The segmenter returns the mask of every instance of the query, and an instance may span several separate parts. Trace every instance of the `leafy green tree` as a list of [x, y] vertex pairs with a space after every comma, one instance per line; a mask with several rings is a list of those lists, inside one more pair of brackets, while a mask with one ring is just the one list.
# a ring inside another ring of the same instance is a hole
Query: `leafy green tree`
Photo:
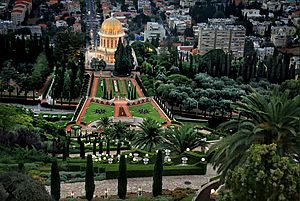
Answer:
[[282, 94], [274, 92], [271, 97], [264, 97], [256, 92], [246, 97], [242, 97], [242, 101], [235, 104], [236, 108], [240, 113], [241, 118], [237, 120], [233, 119], [224, 123], [218, 128], [219, 132], [227, 133], [228, 136], [211, 147], [210, 152], [213, 153], [212, 158], [212, 162], [216, 168], [218, 166], [218, 173], [222, 172], [223, 178], [229, 170], [234, 168], [236, 166], [244, 163], [249, 153], [249, 149], [252, 144], [270, 144], [275, 143], [277, 146], [277, 150], [280, 156], [287, 156], [293, 160], [299, 156], [297, 133], [299, 133], [300, 123], [299, 119], [300, 115], [300, 101], [299, 97], [290, 100], [287, 93]]
[[118, 185], [118, 196], [120, 199], [124, 199], [126, 198], [127, 186], [127, 167], [126, 162], [125, 155], [121, 155], [119, 164], [119, 168]]
[[164, 142], [164, 146], [173, 151], [171, 152], [173, 153], [180, 154], [186, 151], [187, 147], [191, 150], [192, 150], [197, 147], [201, 146], [201, 147], [205, 146], [206, 142], [204, 142], [199, 134], [193, 128], [186, 126], [182, 127], [181, 127], [173, 129], [169, 129], [165, 132], [164, 137], [165, 138]]
[[276, 144], [272, 144], [268, 145], [251, 145], [249, 156], [244, 165], [236, 168], [228, 173], [225, 184], [229, 191], [224, 193], [221, 200], [224, 201], [238, 201], [242, 200], [249, 201], [258, 201], [263, 200], [276, 201], [280, 200], [287, 201], [297, 200], [298, 195], [297, 186], [299, 175], [297, 171], [297, 165], [291, 162], [288, 157], [282, 157], [277, 154], [277, 149]]
[[157, 146], [161, 144], [162, 140], [162, 131], [161, 127], [158, 123], [158, 122], [152, 119], [146, 119], [138, 126], [141, 128], [141, 132], [140, 132], [137, 134], [133, 143], [134, 146], [144, 150], [150, 152], [157, 148]]
[[93, 199], [93, 195], [95, 190], [94, 175], [94, 169], [93, 164], [92, 155], [89, 154], [87, 157], [86, 168], [85, 183], [86, 199], [89, 201], [91, 201]]
[[50, 73], [49, 64], [45, 55], [45, 54], [42, 53], [37, 57], [36, 62], [33, 67], [32, 76], [32, 85], [34, 88], [35, 89], [40, 89], [46, 80], [48, 74]]
[[162, 195], [162, 189], [163, 165], [163, 159], [162, 152], [160, 149], [157, 154], [156, 161], [154, 168], [153, 178], [152, 193], [154, 197], [161, 195]]
[[60, 178], [59, 171], [58, 167], [57, 160], [53, 160], [52, 162], [51, 171], [51, 194], [52, 198], [56, 201], [59, 201], [60, 197]]
[[15, 77], [16, 73], [15, 67], [13, 65], [13, 61], [11, 60], [7, 60], [9, 61], [4, 62], [2, 71], [1, 72], [1, 77], [3, 81], [5, 86], [7, 87], [9, 84], [11, 79]]

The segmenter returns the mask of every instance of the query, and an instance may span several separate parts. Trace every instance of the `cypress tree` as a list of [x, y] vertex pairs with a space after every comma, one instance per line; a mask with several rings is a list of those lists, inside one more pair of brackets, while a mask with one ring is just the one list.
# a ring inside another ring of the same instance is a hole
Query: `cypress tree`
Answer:
[[102, 139], [99, 139], [99, 154], [102, 154], [103, 152], [103, 143]]
[[85, 159], [85, 150], [84, 143], [82, 142], [78, 143], [80, 144], [80, 157], [83, 159]]
[[66, 149], [66, 157], [69, 157], [69, 153], [70, 143], [70, 138], [71, 137], [67, 136]]
[[96, 141], [97, 143], [96, 137], [93, 142], [93, 155], [96, 155]]
[[94, 177], [94, 170], [93, 166], [92, 155], [89, 154], [87, 157], [86, 169], [85, 184], [86, 198], [88, 201], [92, 200], [95, 188]]
[[57, 160], [53, 160], [52, 162], [51, 169], [51, 195], [54, 200], [57, 201], [60, 199], [60, 177], [58, 167]]
[[110, 93], [110, 99], [109, 97], [110, 100], [113, 99], [113, 92], [111, 88]]
[[63, 142], [63, 152], [62, 150], [63, 161], [66, 161], [66, 153], [67, 155], [66, 150], [66, 143], [68, 142]]
[[110, 141], [111, 140], [107, 139], [106, 152], [106, 154], [110, 155]]
[[136, 87], [135, 85], [133, 95], [134, 95], [133, 99], [136, 99], [137, 98], [137, 94]]
[[121, 155], [119, 165], [119, 169], [118, 186], [118, 195], [120, 199], [124, 199], [126, 198], [127, 186], [127, 171], [125, 155]]
[[160, 149], [157, 154], [156, 162], [154, 168], [153, 180], [152, 191], [153, 196], [155, 197], [159, 195], [162, 195], [162, 182], [163, 164], [162, 152]]

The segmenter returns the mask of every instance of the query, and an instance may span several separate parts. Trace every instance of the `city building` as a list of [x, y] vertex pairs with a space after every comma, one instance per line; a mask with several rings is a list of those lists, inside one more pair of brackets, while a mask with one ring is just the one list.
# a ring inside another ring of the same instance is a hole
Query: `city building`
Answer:
[[242, 9], [242, 12], [243, 16], [247, 16], [248, 19], [253, 18], [257, 18], [262, 17], [260, 14], [260, 10], [256, 9]]
[[180, 6], [181, 6], [185, 8], [193, 7], [195, 5], [196, 1], [197, 0], [180, 0]]
[[101, 28], [99, 33], [100, 37], [100, 43], [98, 47], [97, 48], [97, 57], [104, 60], [108, 63], [114, 63], [115, 61], [114, 55], [117, 48], [119, 39], [124, 43], [124, 39], [125, 33], [122, 26], [121, 22], [115, 18], [112, 17], [107, 19], [102, 23]]
[[232, 53], [234, 57], [243, 57], [244, 51], [245, 37], [246, 31], [244, 27], [239, 25], [212, 25], [204, 24], [204, 22], [200, 28], [199, 27], [198, 42], [198, 46], [199, 52], [200, 54], [204, 54], [214, 49], [221, 49], [225, 51], [226, 52], [230, 52]]
[[11, 19], [14, 25], [19, 25], [24, 21], [26, 12], [29, 14], [31, 13], [32, 7], [32, 0], [17, 0], [15, 3], [15, 4], [12, 11], [11, 12]]
[[157, 39], [155, 38], [159, 38], [161, 42], [165, 37], [166, 31], [163, 26], [164, 25], [159, 24], [155, 22], [147, 22], [147, 25], [144, 34], [144, 38], [145, 42], [147, 40], [151, 41]]
[[284, 32], [278, 32], [280, 33], [272, 34], [271, 35], [271, 42], [273, 42], [274, 46], [277, 47], [285, 47], [287, 42], [287, 34]]

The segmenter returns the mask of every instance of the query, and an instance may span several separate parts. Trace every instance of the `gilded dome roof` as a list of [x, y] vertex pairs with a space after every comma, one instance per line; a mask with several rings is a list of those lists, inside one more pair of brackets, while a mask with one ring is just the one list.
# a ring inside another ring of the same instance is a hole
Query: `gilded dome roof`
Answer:
[[100, 32], [106, 34], [112, 35], [116, 35], [121, 33], [125, 33], [124, 32], [121, 22], [115, 18], [111, 17], [112, 18], [109, 18], [105, 20], [104, 21], [101, 26]]

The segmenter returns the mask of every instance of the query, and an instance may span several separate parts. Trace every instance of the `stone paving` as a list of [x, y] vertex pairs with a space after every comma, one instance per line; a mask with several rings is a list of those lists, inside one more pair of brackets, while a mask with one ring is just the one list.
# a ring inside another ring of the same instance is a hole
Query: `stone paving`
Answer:
[[[198, 189], [202, 186], [200, 185], [207, 183], [209, 179], [217, 175], [216, 173], [210, 165], [208, 165], [207, 174], [205, 175], [193, 175], [171, 176], [163, 176], [163, 189], [174, 189], [178, 187]], [[140, 186], [144, 192], [152, 192], [152, 177], [144, 177], [142, 178], [128, 178], [128, 182], [127, 189], [128, 192], [136, 192]], [[104, 196], [104, 193], [107, 188], [108, 192], [108, 195], [117, 195], [117, 179], [108, 180], [98, 181], [95, 182], [95, 196], [100, 197]], [[75, 183], [61, 184], [61, 198], [70, 197], [73, 191], [75, 197], [81, 196], [85, 195], [85, 186], [84, 182], [79, 182]], [[49, 192], [50, 187], [46, 185], [46, 188]], [[190, 182], [190, 184], [185, 184], [186, 180]]]

